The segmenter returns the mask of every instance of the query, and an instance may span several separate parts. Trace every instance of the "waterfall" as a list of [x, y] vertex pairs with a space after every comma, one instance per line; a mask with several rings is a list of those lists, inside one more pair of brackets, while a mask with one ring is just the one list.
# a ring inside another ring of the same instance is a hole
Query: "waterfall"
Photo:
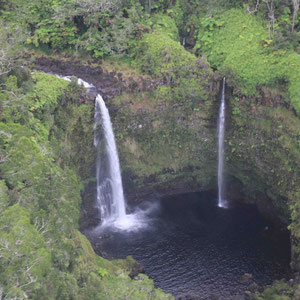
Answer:
[[[134, 231], [147, 227], [147, 213], [151, 210], [135, 210], [130, 214], [126, 214], [125, 202], [122, 183], [119, 159], [109, 112], [100, 94], [97, 94], [95, 101], [94, 130], [94, 145], [97, 150], [96, 168], [97, 190], [97, 207], [100, 211], [102, 220], [101, 227], [107, 226], [111, 226], [119, 230]], [[78, 77], [77, 84], [84, 86], [93, 95], [96, 91], [95, 86], [86, 82], [79, 78]], [[63, 76], [55, 74], [58, 77], [70, 82], [72, 80], [72, 76]], [[104, 137], [104, 143], [105, 149], [102, 148], [103, 143], [99, 142], [102, 140], [102, 132]]]
[[221, 98], [221, 103], [219, 111], [218, 126], [218, 206], [224, 208], [228, 207], [227, 206], [227, 202], [224, 198], [224, 177], [223, 173], [224, 165], [224, 144], [225, 122], [225, 76], [223, 79], [222, 93]]
[[94, 146], [99, 150], [99, 146], [100, 139], [98, 131], [99, 129], [99, 125], [102, 125], [104, 136], [108, 166], [107, 174], [103, 177], [101, 166], [101, 158], [98, 150], [98, 155], [96, 165], [97, 189], [97, 204], [100, 209], [102, 222], [113, 221], [124, 218], [126, 216], [125, 203], [120, 168], [119, 159], [109, 112], [100, 94], [98, 94], [95, 101], [95, 114], [94, 137]]
[[[126, 215], [125, 202], [122, 183], [119, 160], [118, 154], [111, 122], [109, 112], [100, 94], [97, 94], [95, 101], [95, 112], [94, 135], [94, 145], [97, 149], [96, 171], [97, 185], [97, 206], [101, 213], [102, 223], [118, 221], [123, 224]], [[102, 127], [104, 135], [106, 151], [107, 167], [105, 165], [101, 165], [100, 144], [100, 136], [99, 127]], [[96, 90], [95, 86], [86, 82], [79, 78], [78, 77], [77, 83], [85, 87], [90, 92]], [[55, 75], [58, 77], [70, 82], [72, 78], [71, 76], [65, 76]]]

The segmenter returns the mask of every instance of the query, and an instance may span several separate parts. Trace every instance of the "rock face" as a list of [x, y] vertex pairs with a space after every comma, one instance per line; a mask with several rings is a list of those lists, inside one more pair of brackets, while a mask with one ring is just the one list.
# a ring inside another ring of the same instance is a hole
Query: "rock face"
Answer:
[[[113, 99], [109, 102], [119, 150], [123, 173], [123, 178], [127, 199], [137, 200], [154, 193], [165, 194], [199, 190], [216, 189], [217, 157], [216, 148], [216, 109], [218, 105], [218, 95], [212, 95], [211, 102], [199, 101], [196, 109], [187, 104], [176, 104], [157, 99], [154, 91], [134, 94], [124, 94], [120, 97]], [[243, 98], [230, 90], [227, 97], [226, 152], [225, 175], [227, 179], [227, 193], [229, 198], [235, 201], [256, 203], [260, 211], [272, 221], [281, 225], [289, 223], [288, 199], [291, 191], [296, 190], [299, 177], [299, 147], [298, 143], [299, 119], [293, 112], [281, 105], [277, 98], [268, 99], [268, 105], [257, 105], [257, 99], [249, 99]], [[215, 85], [216, 91], [219, 86]]]
[[134, 76], [136, 78], [125, 76], [120, 72], [113, 71], [109, 72], [104, 71], [102, 67], [98, 66], [91, 66], [90, 64], [84, 65], [79, 61], [69, 60], [62, 61], [42, 56], [36, 59], [34, 63], [34, 68], [39, 71], [66, 76], [74, 76], [94, 85], [105, 100], [119, 95], [123, 92], [130, 91], [137, 91], [152, 90], [163, 83], [161, 82], [145, 76]]
[[214, 189], [216, 173], [216, 151], [215, 147], [216, 139], [214, 121], [212, 117], [213, 103], [199, 100], [196, 108], [180, 103], [170, 103], [159, 97], [153, 92], [123, 95], [109, 102], [118, 145], [123, 174], [123, 179], [126, 196], [129, 201], [140, 201], [146, 197], [165, 194]]
[[227, 144], [226, 155], [227, 153], [227, 174], [236, 179], [242, 183], [241, 191], [247, 196], [255, 201], [260, 211], [271, 220], [287, 224], [289, 223], [289, 214], [288, 207], [291, 203], [293, 197], [292, 193], [296, 191], [299, 187], [299, 174], [300, 153], [298, 132], [300, 128], [299, 119], [295, 113], [283, 104], [283, 95], [278, 91], [268, 91], [273, 97], [267, 97], [267, 88], [266, 87], [259, 98], [247, 99], [234, 91], [230, 100], [231, 118], [228, 125]]
[[[123, 182], [127, 200], [134, 202], [157, 195], [206, 190], [216, 190], [217, 160], [217, 137], [216, 124], [219, 96], [216, 92], [211, 92], [209, 101], [199, 100], [196, 106], [186, 103], [172, 103], [157, 95], [155, 91], [125, 94], [108, 101], [116, 135], [123, 175]], [[228, 199], [238, 202], [255, 203], [262, 214], [276, 227], [285, 230], [290, 222], [291, 207], [298, 201], [300, 171], [299, 118], [284, 100], [283, 94], [278, 91], [269, 91], [266, 87], [257, 98], [246, 98], [239, 94], [237, 89], [233, 88], [227, 92], [227, 116], [225, 146], [225, 173]], [[293, 229], [292, 234], [292, 263], [293, 269], [299, 269], [298, 239]], [[218, 82], [213, 83], [214, 91], [219, 91]]]
[[[204, 97], [190, 100], [173, 101], [169, 88], [154, 80], [150, 80], [142, 84], [138, 81], [127, 82], [122, 81], [122, 75], [105, 74], [102, 69], [91, 71], [89, 67], [78, 72], [78, 67], [68, 67], [66, 75], [75, 75], [94, 84], [105, 94], [107, 105], [110, 111], [119, 152], [124, 188], [127, 201], [133, 203], [160, 195], [195, 191], [216, 190], [217, 164], [217, 115], [219, 104], [220, 78], [215, 74], [201, 86]], [[225, 145], [225, 171], [227, 196], [234, 201], [256, 203], [260, 212], [276, 225], [286, 227], [290, 222], [291, 209], [293, 220], [297, 219], [299, 207], [300, 149], [299, 139], [300, 125], [299, 118], [286, 102], [284, 90], [262, 88], [259, 96], [251, 98], [239, 94], [238, 87], [227, 88], [226, 102], [227, 110]], [[86, 135], [79, 151], [74, 151], [78, 156], [88, 154], [88, 158], [76, 158], [76, 164], [85, 163], [87, 167], [81, 167], [82, 180], [85, 186], [83, 210], [84, 214], [84, 226], [93, 225], [99, 222], [99, 215], [95, 208], [95, 188], [94, 149], [90, 149], [92, 143], [86, 142]], [[292, 223], [292, 260], [294, 269], [300, 269], [300, 249], [297, 222]], [[92, 131], [93, 115], [91, 108], [85, 118], [89, 118], [89, 127]], [[53, 72], [62, 73], [64, 68], [57, 70], [57, 63], [47, 68]], [[42, 60], [37, 63], [41, 69]], [[106, 89], [105, 85], [113, 87]]]

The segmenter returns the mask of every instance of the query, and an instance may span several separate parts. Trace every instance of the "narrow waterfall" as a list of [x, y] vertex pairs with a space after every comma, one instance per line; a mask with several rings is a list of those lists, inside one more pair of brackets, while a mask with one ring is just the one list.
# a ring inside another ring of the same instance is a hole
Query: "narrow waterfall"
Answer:
[[107, 174], [103, 174], [101, 167], [101, 161], [99, 151], [98, 154], [96, 166], [97, 188], [97, 204], [100, 209], [102, 222], [113, 221], [117, 221], [118, 219], [122, 219], [126, 216], [125, 203], [120, 168], [119, 159], [109, 112], [100, 94], [98, 94], [95, 101], [95, 114], [94, 137], [94, 145], [99, 150], [99, 145], [100, 139], [98, 130], [100, 125], [102, 125], [104, 136], [107, 159]]
[[224, 162], [224, 144], [225, 122], [225, 76], [223, 79], [222, 93], [221, 98], [221, 103], [219, 111], [218, 126], [218, 206], [224, 208], [228, 207], [227, 206], [227, 202], [224, 198], [224, 180], [223, 176]]

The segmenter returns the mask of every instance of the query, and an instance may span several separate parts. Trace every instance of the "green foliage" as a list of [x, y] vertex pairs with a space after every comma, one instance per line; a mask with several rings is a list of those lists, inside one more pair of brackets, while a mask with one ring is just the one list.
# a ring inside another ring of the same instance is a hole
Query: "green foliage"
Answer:
[[[144, 14], [140, 5], [136, 4], [136, 5], [120, 10], [115, 13], [114, 18], [110, 19], [110, 15], [105, 14], [99, 17], [99, 22], [89, 24], [89, 28], [82, 35], [79, 39], [77, 46], [88, 51], [92, 52], [94, 57], [101, 57], [113, 54], [125, 54], [133, 45], [137, 36], [144, 30], [146, 30], [145, 24], [147, 25]], [[99, 31], [99, 23], [101, 24], [101, 31]]]
[[33, 291], [38, 288], [51, 265], [51, 257], [50, 252], [47, 248], [42, 236], [30, 222], [30, 213], [18, 205], [14, 205], [5, 210], [1, 217], [0, 225], [1, 257], [2, 257], [0, 269], [1, 275], [1, 283], [5, 288], [4, 292], [6, 296], [12, 298], [17, 296], [25, 297], [26, 293], [31, 296]]
[[4, 181], [2, 180], [0, 180], [0, 200], [1, 198], [0, 205], [0, 215], [1, 217], [2, 213], [7, 206], [8, 206], [9, 202], [8, 189]]
[[[22, 47], [20, 46], [24, 40], [24, 28], [22, 28], [20, 23], [14, 24], [10, 24], [1, 18], [0, 19], [0, 25], [1, 29], [0, 34], [0, 77], [4, 74], [8, 74], [12, 70], [16, 60], [18, 56], [22, 51]], [[1, 11], [0, 12], [0, 18], [1, 16]], [[1, 3], [0, 8], [1, 9]]]
[[[92, 106], [80, 105], [83, 95], [83, 89], [73, 82], [69, 83], [50, 75], [34, 73], [32, 77], [21, 76], [22, 72], [14, 70], [11, 75], [2, 79], [0, 127], [0, 251], [1, 255], [0, 266], [0, 286], [4, 287], [3, 296], [8, 299], [106, 299], [121, 299], [133, 293], [133, 298], [140, 299], [148, 295], [155, 299], [155, 295], [159, 295], [160, 299], [169, 299], [170, 297], [155, 289], [152, 281], [148, 280], [137, 285], [129, 277], [129, 265], [134, 264], [133, 260], [110, 262], [96, 255], [87, 239], [77, 230], [81, 203], [80, 186], [75, 170], [84, 178], [88, 174], [78, 166], [83, 162], [71, 159], [89, 156], [85, 153], [77, 153], [87, 148], [80, 145], [86, 141], [82, 137], [90, 139], [92, 148], [93, 124], [86, 124], [92, 117]], [[29, 81], [33, 80], [33, 84], [27, 84], [25, 89], [21, 78], [25, 78]], [[50, 122], [48, 116], [54, 114]], [[95, 157], [92, 150], [90, 155]]]
[[108, 274], [108, 271], [106, 269], [99, 267], [98, 269], [98, 273], [100, 276], [102, 278]]
[[72, 21], [60, 22], [56, 20], [50, 19], [45, 19], [37, 24], [38, 29], [37, 29], [32, 37], [27, 38], [26, 42], [29, 44], [34, 44], [37, 48], [41, 44], [49, 44], [53, 48], [61, 50], [67, 47], [67, 46], [75, 44], [76, 40], [76, 35], [77, 29]]
[[198, 35], [197, 42], [195, 46], [195, 50], [197, 51], [202, 48], [210, 48], [213, 42], [214, 32], [217, 28], [221, 27], [224, 23], [220, 20], [217, 18], [210, 16], [206, 16], [205, 18], [201, 19], [200, 24], [200, 28], [198, 31]]
[[21, 23], [24, 29], [28, 31], [26, 40], [26, 44], [38, 47], [46, 46], [57, 51], [75, 47], [77, 49], [81, 49], [90, 53], [96, 58], [105, 56], [111, 54], [123, 54], [134, 44], [134, 40], [142, 31], [146, 30], [147, 22], [147, 17], [141, 5], [137, 2], [131, 3], [111, 0], [106, 2], [93, 0], [83, 0], [79, 1], [69, 0], [47, 0], [39, 1], [35, 0], [30, 2], [14, 0], [10, 0], [4, 8], [10, 7], [1, 13], [7, 22], [14, 25]]
[[157, 14], [153, 16], [151, 20], [153, 23], [152, 27], [156, 32], [160, 32], [166, 34], [172, 39], [176, 41], [179, 41], [179, 36], [177, 27], [175, 23], [174, 19], [166, 15], [161, 14]]
[[288, 81], [288, 92], [290, 100], [298, 115], [300, 115], [300, 97], [299, 99], [300, 91], [300, 84], [298, 78], [298, 76], [300, 68], [300, 54], [293, 52], [295, 53], [284, 52], [280, 61], [278, 68], [280, 68], [282, 73], [282, 77]]
[[[239, 75], [239, 85], [244, 84], [245, 93], [254, 95], [257, 85], [261, 84], [265, 84], [271, 75], [271, 70], [265, 66], [270, 64], [268, 58], [264, 52], [264, 47], [260, 44], [267, 39], [267, 32], [256, 18], [241, 10], [231, 10], [219, 17], [218, 23], [222, 27], [211, 26], [210, 31], [212, 32], [209, 42], [205, 43], [201, 43], [201, 39], [205, 36], [205, 31], [200, 30], [198, 35], [199, 47], [203, 53], [207, 54], [210, 62], [215, 66], [222, 69], [230, 68]], [[215, 24], [215, 19], [211, 24]], [[266, 62], [262, 66], [261, 62]]]
[[293, 297], [294, 293], [293, 288], [288, 284], [284, 282], [279, 282], [274, 284], [269, 288], [268, 288], [262, 293], [254, 295], [251, 299], [256, 300], [289, 300], [296, 299]]
[[52, 113], [53, 110], [57, 105], [59, 98], [68, 85], [68, 82], [62, 79], [56, 77], [52, 75], [42, 73], [34, 72], [33, 79], [36, 83], [32, 91], [28, 95], [33, 104], [30, 108], [31, 111], [35, 111], [38, 110], [45, 114]]
[[[198, 35], [198, 48], [202, 54], [206, 54], [210, 63], [221, 71], [224, 76], [228, 77], [228, 82], [239, 86], [246, 95], [255, 95], [258, 87], [265, 85], [276, 85], [280, 80], [284, 80], [288, 81], [288, 85], [289, 99], [299, 115], [300, 111], [299, 97], [300, 83], [296, 78], [299, 67], [300, 55], [294, 52], [282, 51], [275, 52], [268, 50], [269, 46], [272, 41], [268, 40], [268, 33], [266, 29], [266, 24], [258, 17], [251, 15], [241, 10], [232, 9], [218, 17], [218, 23], [221, 27], [212, 25], [209, 40], [206, 41], [207, 32], [201, 28]], [[237, 81], [231, 82], [233, 78]], [[204, 37], [206, 42], [203, 42]]]
[[176, 86], [181, 83], [196, 80], [205, 73], [205, 61], [200, 61], [193, 55], [185, 50], [180, 44], [180, 43], [170, 38], [168, 34], [164, 34], [159, 30], [157, 30], [152, 33], [145, 34], [135, 50], [133, 54], [141, 70], [146, 73], [163, 79], [167, 84], [171, 84], [172, 86]]
[[[27, 186], [31, 186], [38, 183], [38, 182], [42, 176], [44, 169], [43, 157], [39, 146], [34, 138], [21, 137], [18, 141], [10, 150], [9, 160], [2, 165], [2, 172], [6, 175], [6, 179], [9, 184], [16, 187], [16, 188], [21, 189]], [[21, 172], [19, 166], [23, 169], [24, 168]]]
[[300, 197], [300, 192], [299, 188], [296, 192], [292, 193], [289, 194], [289, 197], [294, 201], [291, 201], [290, 206], [290, 210], [292, 222], [289, 227], [292, 236], [295, 241], [295, 244], [293, 248], [293, 259], [294, 261], [292, 266], [298, 268], [300, 261], [300, 248], [299, 244], [300, 238], [300, 205], [299, 201]]

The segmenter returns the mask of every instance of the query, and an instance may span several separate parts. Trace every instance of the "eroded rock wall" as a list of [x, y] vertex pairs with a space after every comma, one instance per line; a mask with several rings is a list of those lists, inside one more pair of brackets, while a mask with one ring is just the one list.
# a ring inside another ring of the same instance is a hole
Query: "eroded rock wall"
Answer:
[[[143, 89], [141, 85], [132, 83], [132, 87], [137, 85], [141, 88], [120, 91], [110, 94], [106, 100], [112, 119], [120, 157], [124, 187], [127, 201], [134, 203], [160, 195], [195, 191], [216, 190], [217, 160], [217, 121], [221, 78], [217, 74], [210, 73], [209, 78], [200, 86], [203, 96], [186, 99], [185, 96], [173, 98], [174, 87], [158, 85], [149, 89]], [[300, 154], [299, 135], [300, 125], [299, 118], [289, 105], [284, 88], [272, 89], [265, 87], [261, 89], [259, 96], [251, 98], [241, 95], [237, 87], [228, 87], [226, 95], [226, 106], [225, 169], [227, 192], [228, 197], [234, 201], [256, 203], [261, 213], [280, 227], [286, 227], [294, 219], [291, 227], [293, 250], [293, 267], [299, 269], [298, 256], [299, 227], [297, 221], [299, 213], [299, 170]], [[93, 101], [90, 101], [82, 116], [76, 114], [70, 119], [76, 122], [63, 127], [76, 127], [63, 136], [67, 145], [71, 145], [72, 159], [78, 170], [85, 188], [83, 209], [84, 215], [82, 225], [93, 225], [100, 221], [99, 214], [95, 209], [95, 185], [94, 150], [92, 145]], [[87, 127], [92, 131], [87, 134]]]

